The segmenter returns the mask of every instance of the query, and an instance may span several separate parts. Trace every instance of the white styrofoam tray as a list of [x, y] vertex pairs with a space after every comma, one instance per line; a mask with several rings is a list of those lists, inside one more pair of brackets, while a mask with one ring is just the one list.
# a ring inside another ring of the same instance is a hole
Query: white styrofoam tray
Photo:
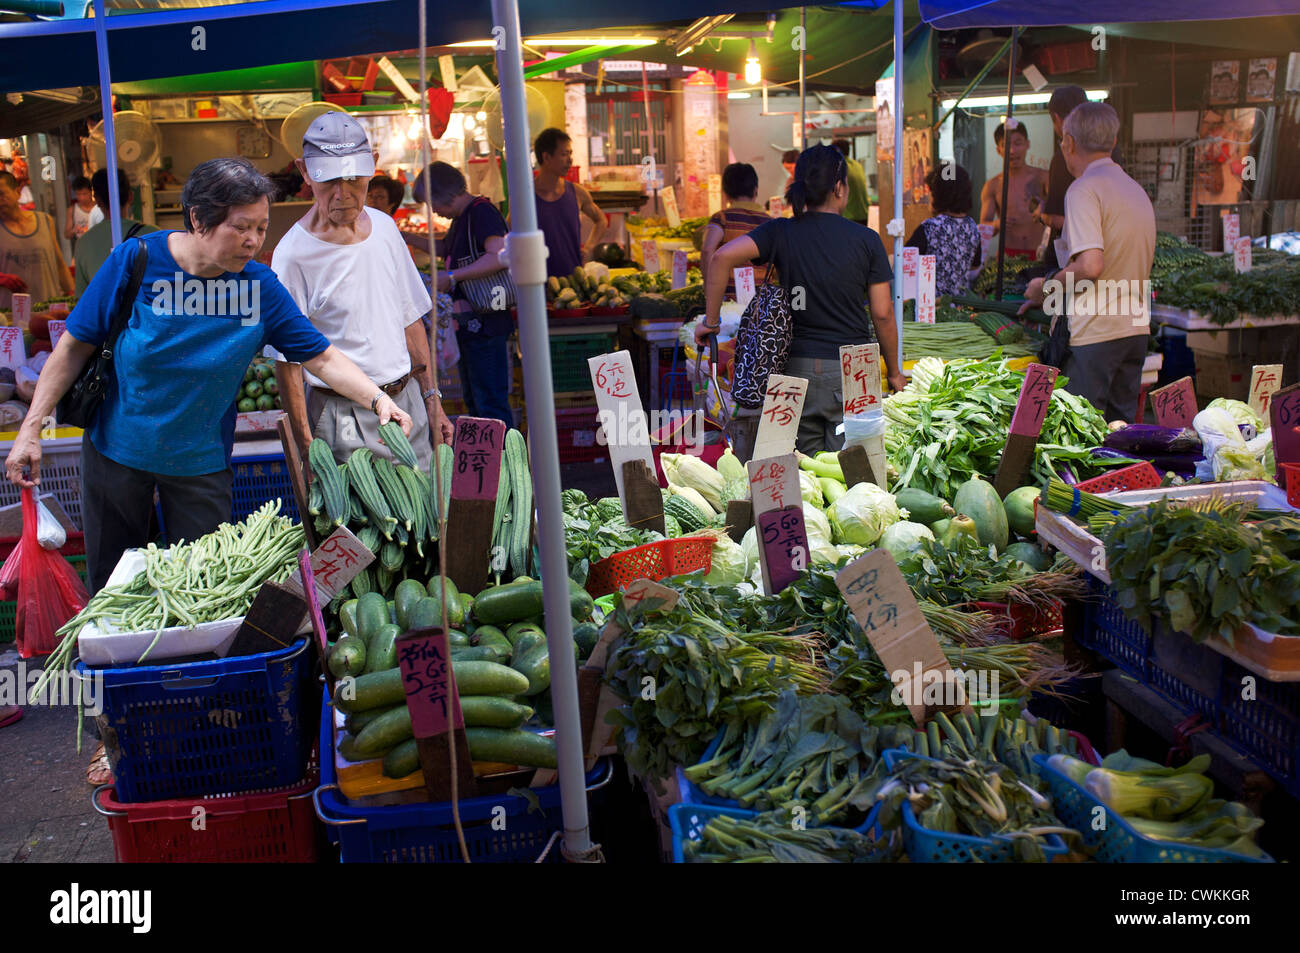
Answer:
[[[88, 623], [79, 633], [77, 649], [82, 662], [90, 666], [149, 664], [173, 658], [210, 653], [225, 658], [243, 622], [243, 616], [199, 624], [192, 628], [184, 626], [169, 627], [161, 631], [125, 632], [117, 631], [110, 626], [103, 628], [96, 622]], [[143, 551], [136, 549], [124, 552], [106, 585], [121, 585], [129, 582], [146, 567]], [[141, 664], [140, 658], [156, 638], [157, 642]], [[299, 633], [310, 630], [310, 621], [305, 621]]]

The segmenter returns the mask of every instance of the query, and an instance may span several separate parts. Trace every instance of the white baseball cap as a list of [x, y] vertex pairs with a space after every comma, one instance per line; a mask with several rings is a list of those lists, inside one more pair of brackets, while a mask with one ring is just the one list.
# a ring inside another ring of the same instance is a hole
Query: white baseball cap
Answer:
[[331, 111], [321, 115], [312, 122], [303, 138], [303, 160], [312, 181], [321, 182], [344, 178], [369, 177], [375, 173], [374, 157], [365, 132], [358, 122], [345, 112]]

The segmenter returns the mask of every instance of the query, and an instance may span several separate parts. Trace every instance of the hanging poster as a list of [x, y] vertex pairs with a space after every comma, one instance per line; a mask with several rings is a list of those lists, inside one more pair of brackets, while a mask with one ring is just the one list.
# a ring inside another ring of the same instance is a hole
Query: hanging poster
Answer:
[[1246, 101], [1251, 102], [1267, 102], [1273, 100], [1276, 80], [1277, 58], [1259, 58], [1250, 60], [1246, 88]]
[[903, 186], [904, 204], [919, 205], [930, 203], [930, 193], [925, 180], [933, 168], [931, 131], [927, 129], [905, 129], [904, 134], [904, 147]]
[[894, 79], [877, 80], [875, 98], [876, 147], [877, 149], [877, 162], [892, 162], [894, 157], [894, 121], [892, 105], [894, 86]]
[[1236, 103], [1239, 99], [1239, 79], [1240, 61], [1214, 61], [1211, 66], [1210, 85], [1208, 103]]
[[1202, 115], [1199, 131], [1200, 144], [1195, 151], [1195, 183], [1193, 197], [1193, 216], [1200, 205], [1233, 204], [1243, 200], [1243, 175], [1250, 152], [1257, 112], [1254, 107], [1235, 109], [1207, 110]]

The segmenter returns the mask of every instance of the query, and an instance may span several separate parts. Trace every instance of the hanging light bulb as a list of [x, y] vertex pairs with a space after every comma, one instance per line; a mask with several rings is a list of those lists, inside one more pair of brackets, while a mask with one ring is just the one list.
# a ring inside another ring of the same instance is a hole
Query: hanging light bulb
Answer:
[[762, 66], [758, 58], [755, 43], [752, 39], [750, 41], [748, 54], [745, 61], [744, 74], [745, 81], [751, 85], [758, 85], [762, 80]]
[[463, 121], [464, 130], [471, 132], [476, 128], [477, 124], [473, 116], [466, 115]]
[[487, 113], [483, 110], [479, 110], [475, 115], [475, 119], [479, 122], [485, 122], [487, 118]]
[[418, 114], [412, 114], [410, 123], [407, 130], [407, 138], [414, 141], [419, 139], [421, 134], [421, 126]]

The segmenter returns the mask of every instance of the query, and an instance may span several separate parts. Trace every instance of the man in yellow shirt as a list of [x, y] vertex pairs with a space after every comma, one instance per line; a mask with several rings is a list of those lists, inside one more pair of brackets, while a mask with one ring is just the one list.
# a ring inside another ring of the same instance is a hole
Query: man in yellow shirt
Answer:
[[1027, 305], [1042, 304], [1055, 321], [1068, 320], [1069, 350], [1060, 366], [1069, 379], [1068, 390], [1086, 398], [1110, 420], [1132, 421], [1136, 414], [1150, 321], [1150, 275], [1156, 239], [1154, 208], [1144, 189], [1115, 163], [1111, 156], [1120, 126], [1117, 113], [1109, 104], [1088, 102], [1077, 106], [1063, 123], [1062, 152], [1074, 180], [1065, 195], [1065, 223], [1057, 258], [1069, 264], [1047, 280], [1035, 279], [1026, 291]]

